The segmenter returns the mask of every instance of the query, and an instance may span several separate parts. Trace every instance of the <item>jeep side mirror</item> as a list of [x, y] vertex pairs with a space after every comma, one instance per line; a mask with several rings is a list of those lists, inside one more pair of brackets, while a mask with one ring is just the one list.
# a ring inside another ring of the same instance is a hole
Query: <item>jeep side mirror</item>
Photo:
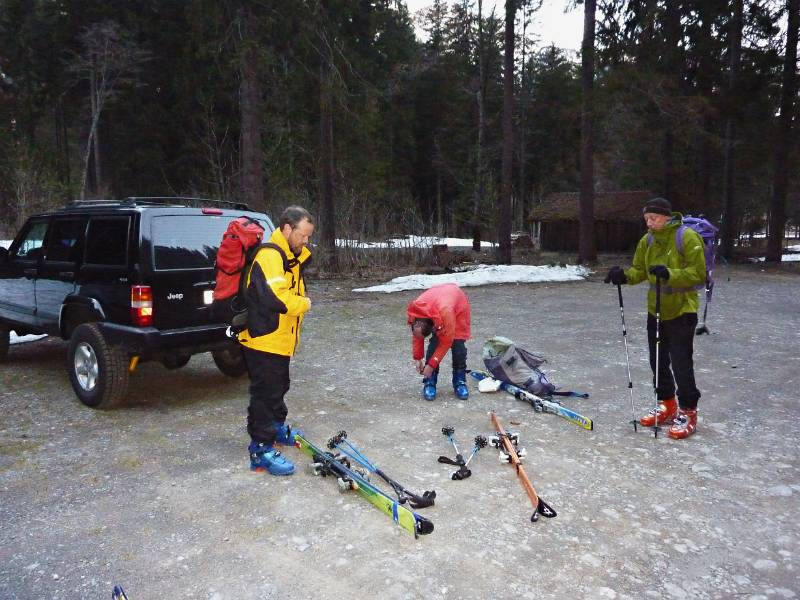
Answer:
[[0, 247], [0, 264], [3, 264], [7, 262], [9, 254], [7, 249], [4, 247]]

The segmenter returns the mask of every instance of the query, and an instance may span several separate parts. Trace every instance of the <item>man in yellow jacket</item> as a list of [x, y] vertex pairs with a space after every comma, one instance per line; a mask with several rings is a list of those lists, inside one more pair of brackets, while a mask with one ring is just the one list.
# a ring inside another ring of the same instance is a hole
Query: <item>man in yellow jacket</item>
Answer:
[[[651, 367], [657, 387], [658, 406], [640, 419], [642, 425], [648, 427], [657, 424], [669, 425], [668, 435], [675, 439], [682, 439], [694, 434], [697, 424], [697, 407], [701, 392], [696, 388], [693, 359], [693, 346], [699, 301], [697, 289], [703, 287], [707, 275], [703, 241], [698, 233], [682, 224], [681, 213], [672, 212], [670, 203], [665, 198], [654, 198], [646, 203], [643, 214], [648, 231], [638, 242], [631, 267], [626, 269], [616, 266], [610, 269], [605, 281], [617, 285], [649, 282], [647, 327]], [[657, 278], [661, 280], [660, 317], [660, 352], [656, 352], [656, 297], [655, 286]]]
[[246, 288], [247, 310], [247, 329], [237, 337], [242, 345], [250, 379], [247, 429], [251, 439], [249, 447], [251, 470], [278, 475], [291, 475], [295, 466], [275, 448], [275, 444], [293, 445], [292, 429], [285, 423], [288, 412], [284, 397], [290, 386], [289, 365], [300, 339], [300, 329], [304, 314], [310, 309], [311, 301], [306, 295], [303, 270], [312, 255], [306, 246], [314, 230], [314, 219], [308, 211], [298, 206], [289, 206], [280, 216], [278, 227], [272, 234], [268, 243], [259, 249], [247, 275]]

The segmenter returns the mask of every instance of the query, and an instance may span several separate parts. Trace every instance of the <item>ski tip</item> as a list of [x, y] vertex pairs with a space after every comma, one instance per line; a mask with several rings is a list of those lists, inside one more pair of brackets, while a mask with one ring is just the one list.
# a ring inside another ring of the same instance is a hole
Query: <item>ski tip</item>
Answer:
[[553, 518], [557, 516], [557, 512], [540, 498], [535, 514], [540, 514], [547, 518]]
[[434, 524], [429, 520], [423, 517], [417, 516], [415, 524], [415, 534], [423, 535], [427, 535], [433, 532], [434, 528]]

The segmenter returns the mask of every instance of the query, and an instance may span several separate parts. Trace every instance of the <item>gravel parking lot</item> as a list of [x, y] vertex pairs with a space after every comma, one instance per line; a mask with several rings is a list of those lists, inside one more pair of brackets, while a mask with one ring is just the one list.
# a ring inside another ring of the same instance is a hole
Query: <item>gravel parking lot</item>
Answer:
[[[697, 337], [695, 356], [701, 398], [698, 434], [679, 442], [632, 427], [616, 291], [595, 275], [580, 283], [500, 285], [466, 288], [473, 307], [473, 339], [468, 343], [470, 367], [481, 368], [480, 349], [485, 338], [503, 334], [549, 358], [545, 370], [558, 385], [591, 393], [590, 399], [565, 399], [564, 404], [594, 419], [595, 431], [585, 431], [553, 415], [539, 414], [507, 395], [473, 393], [467, 402], [458, 402], [449, 388], [449, 358], [445, 360], [439, 398], [430, 404], [419, 397], [420, 379], [412, 370], [404, 309], [416, 293], [356, 294], [348, 281], [310, 281], [314, 302], [292, 370], [290, 417], [319, 445], [342, 428], [384, 470], [414, 490], [437, 490], [436, 506], [422, 511], [436, 524], [433, 534], [415, 539], [354, 494], [339, 494], [334, 480], [315, 477], [302, 468], [292, 477], [276, 478], [249, 472], [244, 427], [248, 382], [221, 376], [208, 355], [195, 356], [185, 368], [171, 371], [156, 363], [143, 363], [132, 376], [130, 397], [125, 407], [98, 412], [81, 405], [71, 391], [64, 367], [66, 343], [51, 339], [12, 347], [8, 361], [0, 366], [0, 598], [109, 598], [113, 584], [123, 584], [131, 600], [174, 598], [595, 598], [612, 599], [795, 598], [800, 592], [800, 552], [797, 389], [800, 382], [800, 276], [790, 270], [765, 272], [749, 265], [722, 271], [709, 316], [710, 336]], [[528, 476], [559, 517], [530, 523], [531, 506], [511, 467], [498, 462], [496, 450], [485, 448], [473, 459], [471, 479], [451, 481], [452, 467], [436, 463], [439, 454], [453, 454], [440, 428], [451, 424], [462, 447], [470, 447], [474, 435], [491, 433], [490, 409], [521, 436]], [[653, 403], [644, 331], [645, 287], [624, 289], [635, 394], [640, 412]], [[308, 461], [294, 448], [285, 453], [301, 467]]]

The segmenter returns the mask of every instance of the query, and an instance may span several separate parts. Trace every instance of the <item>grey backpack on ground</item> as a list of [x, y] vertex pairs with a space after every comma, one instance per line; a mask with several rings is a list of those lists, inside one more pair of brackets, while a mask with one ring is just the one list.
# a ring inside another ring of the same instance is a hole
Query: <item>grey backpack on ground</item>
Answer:
[[546, 359], [517, 346], [513, 341], [502, 336], [496, 336], [486, 341], [483, 347], [482, 354], [485, 366], [494, 378], [517, 386], [541, 397], [556, 396], [588, 397], [588, 394], [569, 391], [559, 391], [557, 387], [549, 381], [539, 367], [545, 363]]

